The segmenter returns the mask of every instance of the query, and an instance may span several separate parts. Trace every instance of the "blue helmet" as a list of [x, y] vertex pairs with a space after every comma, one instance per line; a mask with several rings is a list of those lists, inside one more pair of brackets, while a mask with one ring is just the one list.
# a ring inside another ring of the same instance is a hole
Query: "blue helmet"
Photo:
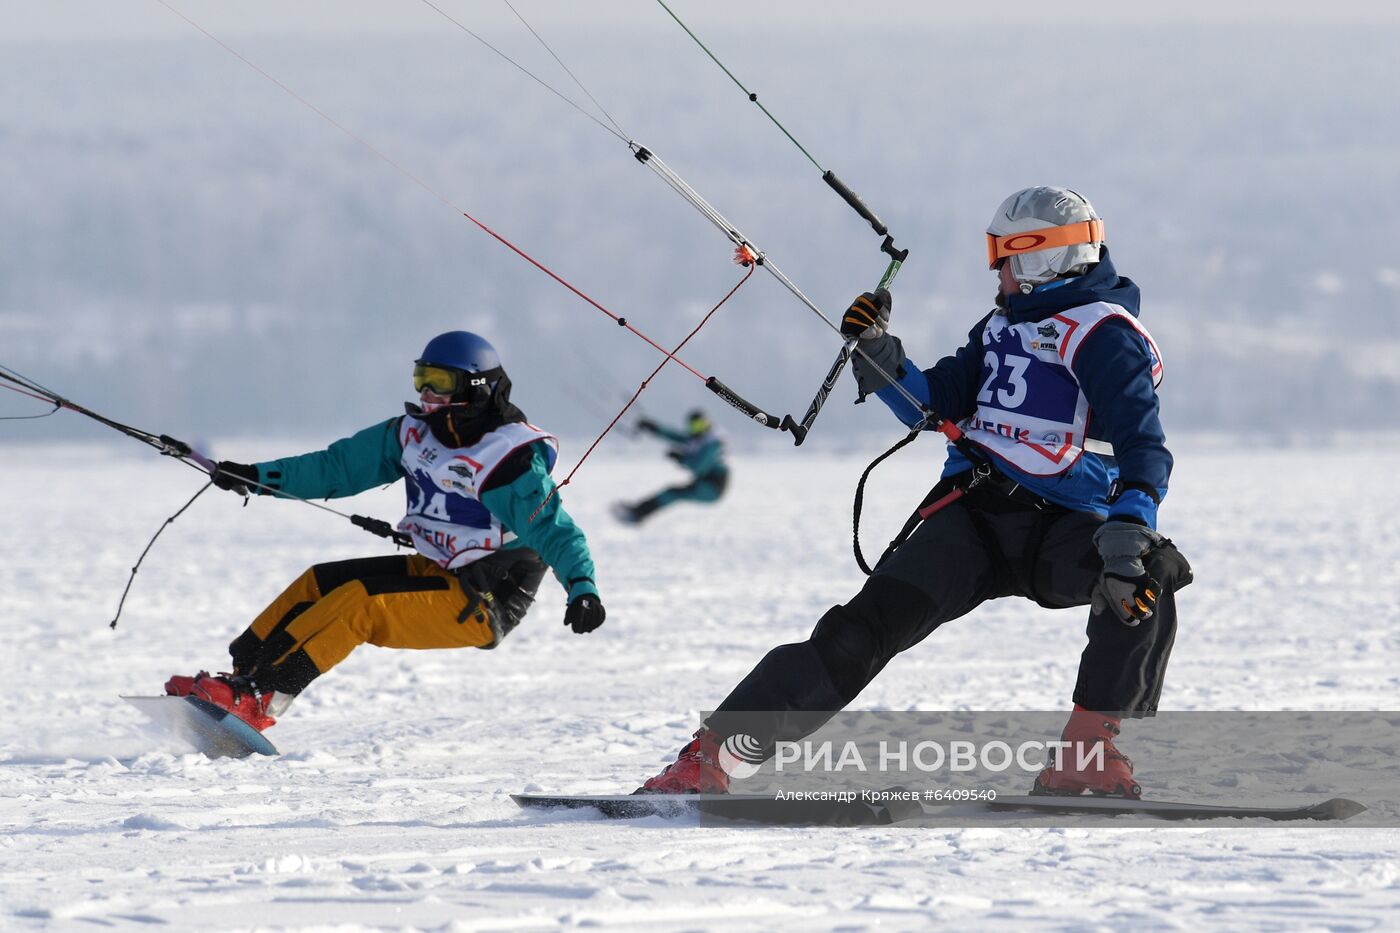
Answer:
[[452, 368], [477, 373], [482, 373], [501, 368], [500, 358], [493, 346], [481, 336], [465, 331], [451, 331], [439, 335], [429, 341], [416, 363]]
[[497, 352], [491, 344], [476, 334], [463, 331], [452, 331], [440, 335], [429, 341], [420, 358], [415, 361], [414, 379], [415, 389], [419, 391], [430, 389], [440, 395], [447, 395], [460, 402], [480, 403], [488, 401], [503, 382], [508, 386]]

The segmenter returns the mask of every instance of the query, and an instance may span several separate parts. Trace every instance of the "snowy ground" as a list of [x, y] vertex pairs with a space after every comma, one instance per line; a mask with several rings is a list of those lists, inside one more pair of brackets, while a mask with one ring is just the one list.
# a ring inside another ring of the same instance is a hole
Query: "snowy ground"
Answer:
[[[629, 789], [673, 754], [697, 720], [772, 645], [804, 635], [821, 612], [860, 585], [849, 551], [850, 494], [865, 459], [808, 453], [739, 458], [731, 493], [717, 508], [681, 507], [639, 530], [611, 523], [606, 504], [675, 477], [654, 448], [622, 443], [584, 469], [566, 499], [594, 543], [609, 621], [587, 638], [562, 628], [562, 595], [548, 590], [529, 621], [494, 653], [360, 651], [310, 690], [271, 733], [282, 758], [211, 762], [144, 733], [117, 694], [156, 692], [168, 674], [222, 666], [226, 642], [292, 577], [313, 561], [383, 552], [376, 541], [329, 515], [292, 503], [239, 503], [214, 489], [167, 530], [139, 575], [118, 630], [106, 628], [128, 570], [149, 535], [199, 485], [196, 474], [137, 448], [0, 447], [0, 603], [7, 712], [0, 720], [0, 929], [79, 929], [177, 924], [200, 929], [547, 929], [559, 927], [766, 929], [1378, 929], [1392, 926], [1400, 903], [1400, 837], [1394, 830], [1260, 827], [872, 829], [715, 828], [658, 819], [615, 824], [581, 814], [520, 813], [505, 795], [523, 788], [604, 792]], [[1163, 706], [1174, 709], [1395, 709], [1400, 678], [1400, 588], [1394, 446], [1363, 451], [1244, 450], [1177, 444], [1178, 468], [1161, 524], [1194, 563], [1198, 581], [1181, 596], [1183, 623]], [[1065, 709], [1080, 646], [1083, 615], [1006, 602], [985, 607], [894, 662], [857, 705], [891, 709]], [[867, 551], [877, 552], [930, 480], [931, 446], [904, 453], [876, 472], [867, 509]], [[398, 489], [355, 499], [350, 509], [397, 518]], [[228, 445], [223, 457], [290, 452]]]

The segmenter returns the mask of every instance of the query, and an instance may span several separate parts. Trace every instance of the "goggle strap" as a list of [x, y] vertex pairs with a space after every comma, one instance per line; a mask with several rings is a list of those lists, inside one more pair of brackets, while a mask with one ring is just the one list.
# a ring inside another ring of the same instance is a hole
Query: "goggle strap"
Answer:
[[994, 268], [999, 260], [1021, 254], [1077, 244], [1102, 242], [1104, 238], [1104, 225], [1101, 219], [1092, 219], [1087, 221], [1000, 236], [988, 233], [987, 238], [989, 268]]
[[497, 380], [503, 375], [503, 367], [496, 367], [489, 370], [477, 372], [464, 371], [465, 385], [469, 387], [485, 387]]

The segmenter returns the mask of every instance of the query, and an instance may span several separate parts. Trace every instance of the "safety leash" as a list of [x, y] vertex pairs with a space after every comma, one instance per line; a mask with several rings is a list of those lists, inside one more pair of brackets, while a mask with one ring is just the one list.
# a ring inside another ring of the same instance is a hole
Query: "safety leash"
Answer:
[[[941, 427], [937, 427], [974, 466], [964, 482], [954, 482], [953, 488], [943, 495], [938, 495], [941, 482], [933, 487], [911, 514], [895, 538], [891, 540], [873, 568], [878, 568], [902, 545], [922, 522], [967, 494], [990, 478], [995, 472], [990, 460], [968, 440], [956, 426], [946, 421], [941, 423], [956, 433], [956, 439]], [[858, 566], [868, 576], [874, 572], [864, 557], [860, 542], [860, 527], [866, 481], [875, 467], [917, 438], [928, 426], [924, 421], [912, 428], [909, 434], [873, 460], [863, 472], [858, 482], [853, 503], [853, 551]]]
[[161, 533], [192, 505], [197, 498], [213, 485], [212, 477], [209, 482], [205, 483], [183, 506], [165, 520], [148, 542], [133, 566], [122, 594], [115, 614], [109, 624], [110, 629], [115, 629], [124, 607], [125, 602], [141, 565]]

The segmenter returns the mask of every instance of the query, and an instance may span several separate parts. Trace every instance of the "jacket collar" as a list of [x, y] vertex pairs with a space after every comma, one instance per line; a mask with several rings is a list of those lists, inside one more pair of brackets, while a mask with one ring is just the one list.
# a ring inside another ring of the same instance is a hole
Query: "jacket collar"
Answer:
[[1135, 317], [1139, 315], [1140, 289], [1131, 279], [1119, 276], [1105, 246], [1097, 264], [1083, 275], [1057, 280], [1038, 286], [1028, 294], [1014, 294], [1004, 299], [1009, 323], [1018, 323], [1041, 320], [1068, 309], [1099, 301], [1109, 302], [1121, 306]]

